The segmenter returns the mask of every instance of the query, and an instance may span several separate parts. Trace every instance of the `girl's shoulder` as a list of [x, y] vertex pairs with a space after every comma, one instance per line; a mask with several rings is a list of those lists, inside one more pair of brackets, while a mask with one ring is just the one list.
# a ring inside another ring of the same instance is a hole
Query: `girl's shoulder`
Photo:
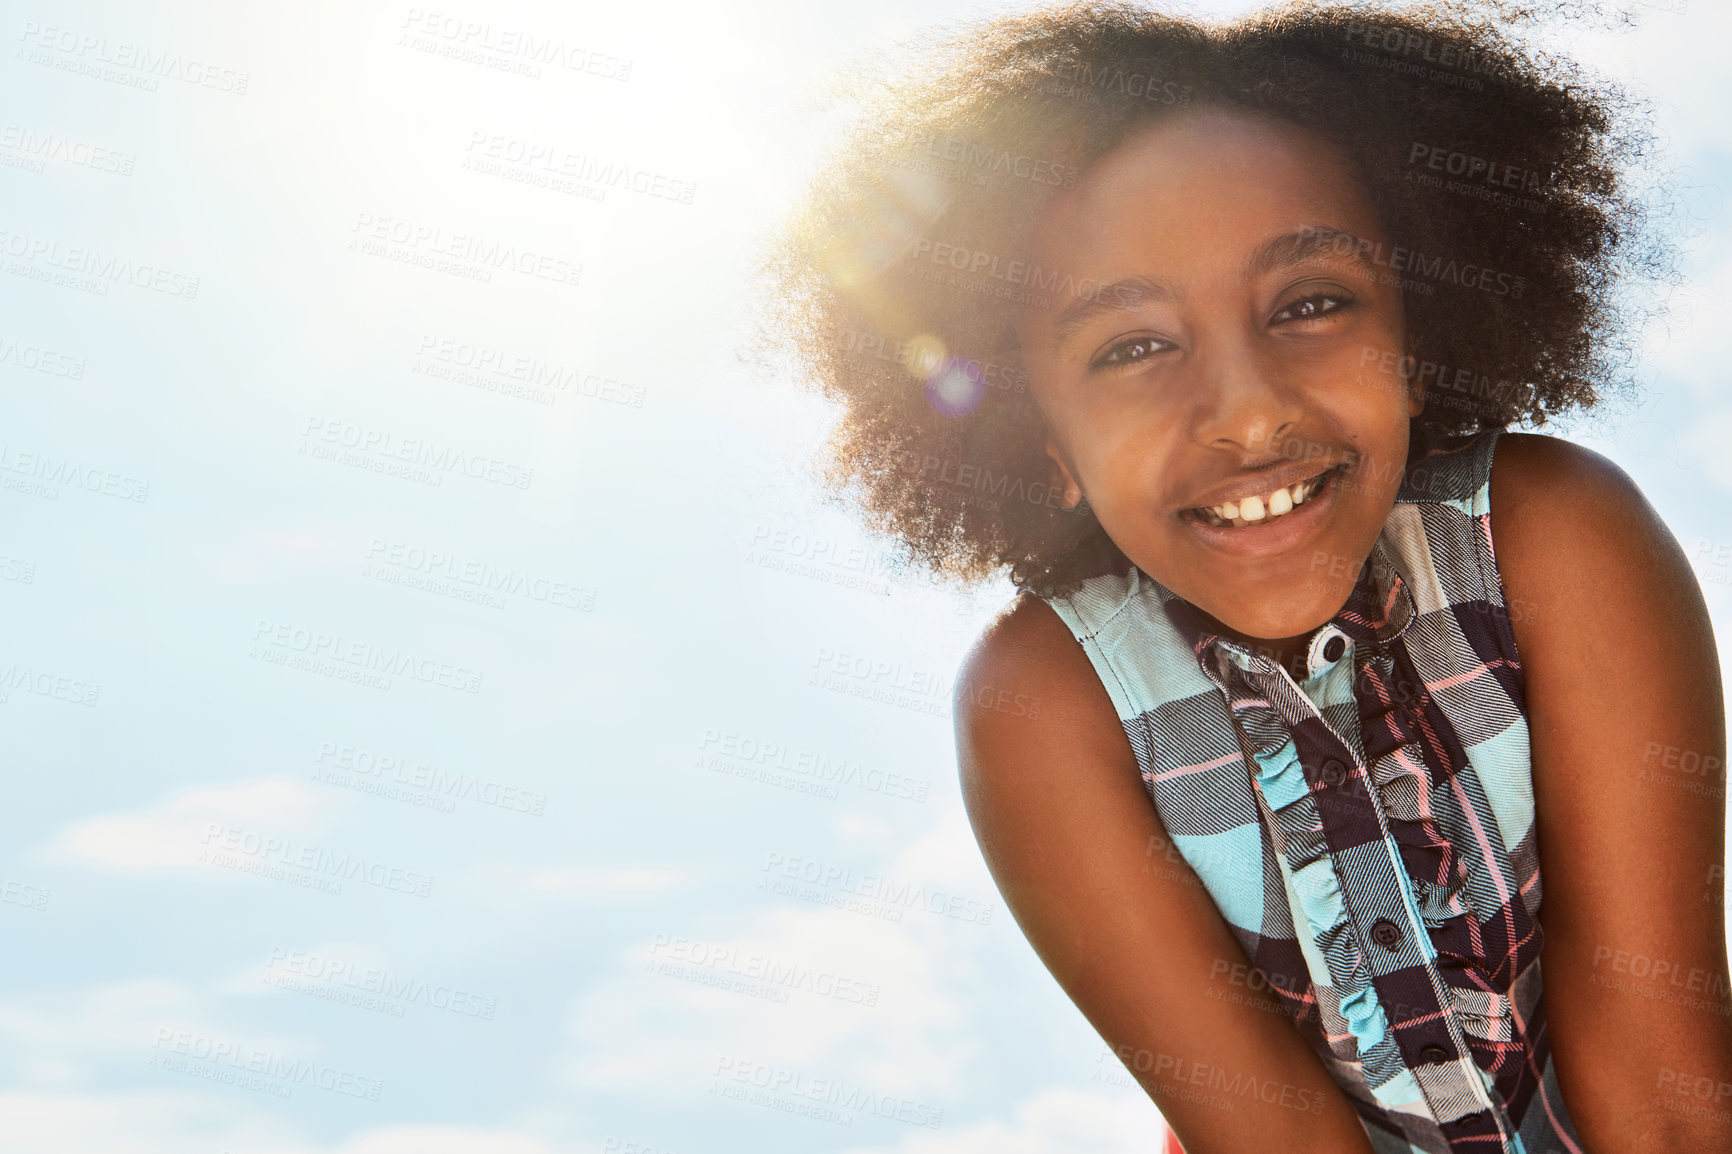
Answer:
[[1012, 600], [985, 628], [965, 658], [955, 683], [952, 706], [965, 792], [990, 788], [982, 775], [1014, 771], [992, 768], [1000, 764], [1018, 764], [1033, 742], [1071, 750], [1076, 758], [1111, 763], [1115, 772], [1135, 766], [1119, 724], [1119, 710], [1072, 627], [1048, 600], [1025, 591]]
[[1508, 602], [1525, 607], [1511, 617], [1518, 649], [1527, 657], [1569, 648], [1589, 634], [1603, 634], [1606, 645], [1619, 647], [1620, 617], [1633, 604], [1701, 604], [1703, 595], [1680, 545], [1629, 475], [1618, 465], [1591, 449], [1552, 436], [1507, 432], [1497, 439], [1495, 462], [1487, 487], [1489, 510], [1487, 530]]
[[[1664, 529], [1634, 481], [1615, 463], [1595, 451], [1563, 439], [1540, 434], [1505, 432], [1495, 438], [1495, 470], [1492, 452], [1486, 452], [1486, 478], [1501, 561], [1507, 551], [1523, 555], [1566, 547], [1582, 529], [1596, 530], [1621, 519], [1635, 518]], [[1614, 550], [1614, 557], [1628, 550]]]

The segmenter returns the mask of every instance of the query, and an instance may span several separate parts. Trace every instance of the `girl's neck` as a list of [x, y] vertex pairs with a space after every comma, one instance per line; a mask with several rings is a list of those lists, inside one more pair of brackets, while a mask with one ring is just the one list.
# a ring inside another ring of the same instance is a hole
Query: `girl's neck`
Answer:
[[1311, 640], [1315, 636], [1316, 628], [1298, 636], [1281, 639], [1266, 639], [1249, 637], [1229, 628], [1212, 617], [1208, 617], [1220, 633], [1255, 653], [1270, 658], [1287, 670], [1295, 681], [1304, 680], [1309, 674], [1307, 656]]

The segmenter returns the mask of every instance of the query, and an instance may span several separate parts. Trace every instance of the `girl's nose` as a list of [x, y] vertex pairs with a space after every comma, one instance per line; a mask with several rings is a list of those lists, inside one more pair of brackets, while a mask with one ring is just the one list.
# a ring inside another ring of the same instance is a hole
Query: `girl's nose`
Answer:
[[1265, 453], [1278, 449], [1277, 439], [1284, 430], [1298, 423], [1303, 414], [1303, 396], [1270, 371], [1270, 367], [1242, 350], [1215, 350], [1214, 363], [1206, 366], [1199, 379], [1194, 412], [1193, 435], [1196, 441], [1206, 447]]

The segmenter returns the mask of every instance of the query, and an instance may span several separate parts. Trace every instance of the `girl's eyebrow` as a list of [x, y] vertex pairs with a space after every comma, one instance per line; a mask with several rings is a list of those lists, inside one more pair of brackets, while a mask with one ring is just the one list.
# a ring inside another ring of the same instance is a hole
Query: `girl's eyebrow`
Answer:
[[[1272, 238], [1258, 247], [1247, 260], [1242, 274], [1247, 281], [1281, 269], [1299, 265], [1320, 257], [1348, 261], [1374, 276], [1377, 270], [1370, 254], [1374, 244], [1344, 230], [1327, 227], [1308, 227]], [[1062, 344], [1098, 316], [1131, 310], [1151, 301], [1174, 301], [1181, 295], [1171, 282], [1148, 276], [1136, 276], [1105, 284], [1092, 294], [1076, 296], [1054, 319], [1055, 340]]]
[[1304, 263], [1318, 256], [1333, 257], [1346, 260], [1361, 266], [1367, 272], [1375, 275], [1376, 267], [1369, 254], [1375, 245], [1344, 230], [1328, 227], [1308, 227], [1275, 237], [1261, 245], [1247, 260], [1244, 271], [1245, 279], [1250, 280], [1280, 269]]
[[1057, 342], [1062, 343], [1098, 316], [1114, 312], [1129, 311], [1149, 301], [1173, 301], [1180, 295], [1170, 282], [1149, 276], [1136, 276], [1105, 284], [1092, 294], [1076, 296], [1059, 314], [1053, 323]]

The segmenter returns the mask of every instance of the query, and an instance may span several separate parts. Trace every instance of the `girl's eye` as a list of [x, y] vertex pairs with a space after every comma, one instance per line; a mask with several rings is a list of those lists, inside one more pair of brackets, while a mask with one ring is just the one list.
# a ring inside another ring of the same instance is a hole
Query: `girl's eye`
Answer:
[[1318, 293], [1297, 300], [1277, 311], [1271, 319], [1273, 323], [1314, 319], [1343, 308], [1351, 303], [1351, 298], [1344, 294], [1332, 293]]
[[1123, 367], [1146, 359], [1165, 348], [1172, 347], [1168, 342], [1152, 336], [1140, 336], [1122, 342], [1112, 347], [1097, 358], [1091, 367], [1100, 368], [1110, 368]]

